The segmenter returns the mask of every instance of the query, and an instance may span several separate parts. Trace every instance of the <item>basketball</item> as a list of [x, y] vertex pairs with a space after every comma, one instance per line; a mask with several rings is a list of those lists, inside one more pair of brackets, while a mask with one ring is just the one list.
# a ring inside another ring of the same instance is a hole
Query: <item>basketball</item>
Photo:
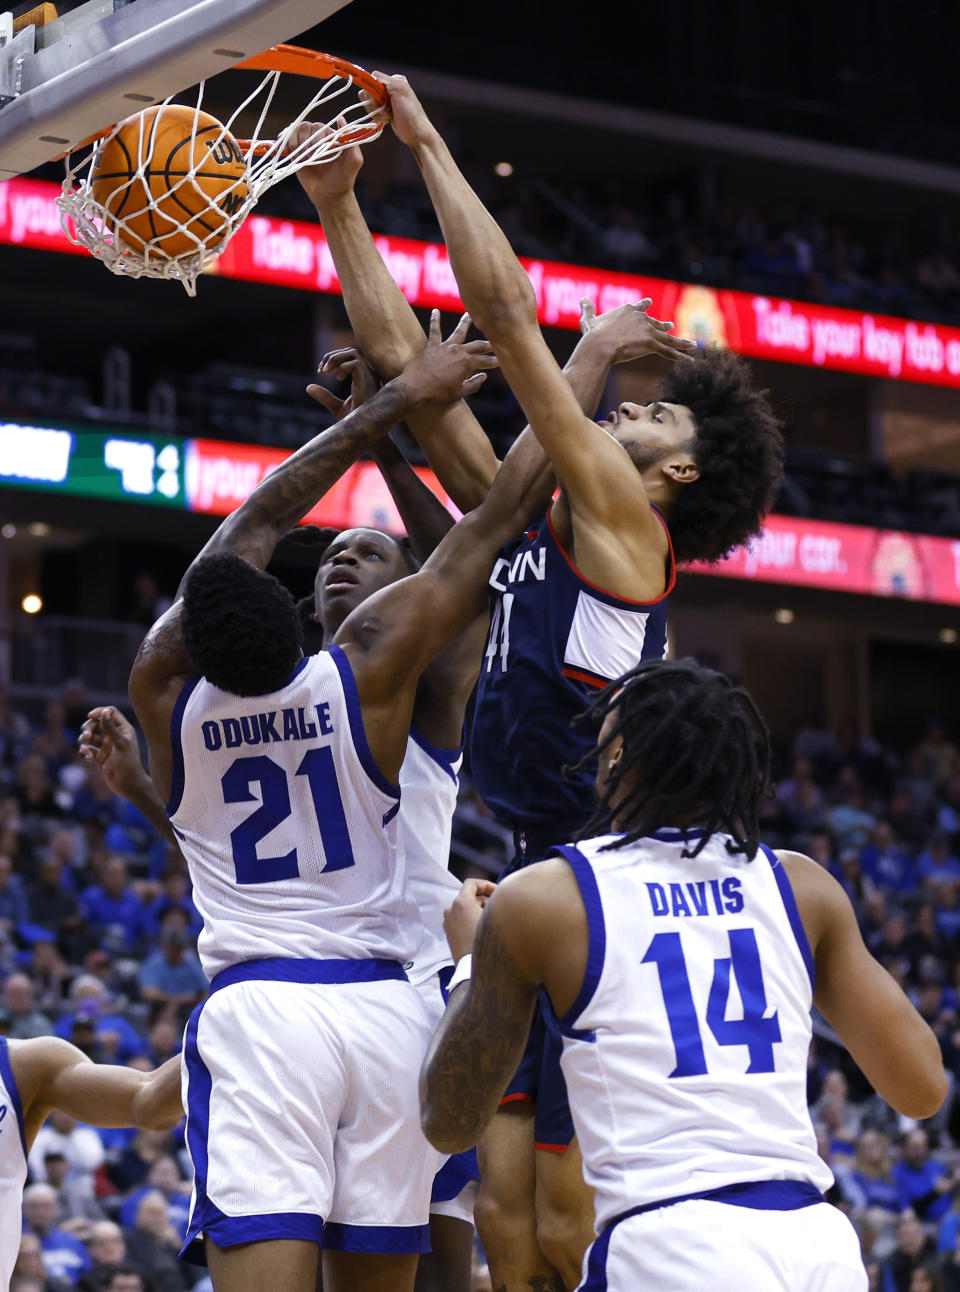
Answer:
[[122, 122], [116, 134], [103, 145], [96, 157], [90, 183], [94, 198], [104, 208], [106, 227], [133, 251], [147, 250], [169, 260], [215, 246], [226, 236], [230, 220], [247, 198], [246, 165], [238, 143], [216, 118], [200, 110], [180, 105], [155, 106]]

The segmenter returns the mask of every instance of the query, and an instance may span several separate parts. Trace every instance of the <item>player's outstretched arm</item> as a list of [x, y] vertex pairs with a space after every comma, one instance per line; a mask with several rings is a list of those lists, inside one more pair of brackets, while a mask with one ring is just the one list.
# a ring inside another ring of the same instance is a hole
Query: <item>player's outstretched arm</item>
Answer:
[[[624, 549], [619, 556], [624, 565], [661, 539], [641, 478], [621, 445], [585, 417], [539, 331], [533, 288], [500, 229], [468, 185], [404, 77], [383, 78], [390, 92], [394, 131], [415, 152], [442, 228], [464, 302], [476, 323], [494, 345], [503, 370], [530, 423], [551, 460], [570, 501], [573, 516], [592, 528], [603, 527]], [[674, 358], [688, 345], [668, 337], [662, 329], [654, 329], [653, 346]]]
[[24, 1113], [29, 1127], [39, 1126], [51, 1110], [60, 1110], [83, 1122], [102, 1127], [136, 1127], [159, 1130], [173, 1129], [182, 1116], [179, 1057], [173, 1058], [149, 1074], [119, 1065], [96, 1064], [69, 1042], [51, 1036], [14, 1044], [11, 1048], [11, 1061], [25, 1104]]
[[176, 844], [177, 840], [161, 799], [141, 760], [135, 729], [119, 710], [111, 706], [92, 708], [82, 726], [78, 744], [81, 757], [98, 765], [110, 790], [132, 803], [151, 824], [171, 843]]
[[[355, 180], [364, 160], [360, 147], [347, 149], [331, 163], [301, 169], [297, 176], [318, 212], [337, 271], [344, 301], [357, 344], [365, 359], [385, 381], [399, 375], [408, 362], [422, 351], [426, 339], [413, 310], [384, 263], [367, 226], [354, 192]], [[482, 502], [499, 465], [489, 440], [467, 405], [461, 401], [443, 409], [425, 408], [409, 414], [409, 424], [444, 487], [462, 511], [471, 510]], [[305, 122], [298, 130], [304, 139], [320, 128]]]
[[453, 1154], [471, 1149], [495, 1114], [501, 1098], [524, 1052], [539, 985], [516, 959], [510, 946], [517, 934], [517, 920], [522, 908], [496, 894], [489, 900], [478, 924], [473, 949], [472, 979], [454, 989], [445, 1014], [427, 1052], [421, 1074], [421, 1125], [428, 1140], [440, 1151]]
[[939, 1045], [935, 1035], [888, 972], [875, 960], [864, 944], [852, 907], [844, 891], [819, 865], [801, 854], [786, 852], [777, 854], [787, 871], [810, 942], [816, 969], [815, 1003], [878, 1093], [900, 1114], [919, 1119], [932, 1116], [942, 1104], [948, 1088]]

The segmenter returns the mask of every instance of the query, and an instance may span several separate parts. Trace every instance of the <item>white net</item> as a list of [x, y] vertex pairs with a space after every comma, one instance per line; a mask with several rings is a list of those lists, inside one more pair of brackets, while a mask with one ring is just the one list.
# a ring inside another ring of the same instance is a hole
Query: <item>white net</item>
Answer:
[[[198, 276], [225, 248], [265, 191], [301, 168], [334, 160], [346, 147], [375, 138], [384, 126], [382, 110], [363, 93], [347, 94], [357, 85], [346, 64], [337, 61], [337, 71], [320, 82], [304, 108], [273, 138], [262, 138], [282, 72], [273, 69], [223, 124], [202, 110], [205, 83], [201, 83], [195, 107], [172, 103], [172, 98], [118, 124], [79, 163], [67, 154], [67, 172], [58, 201], [66, 236], [102, 261], [112, 273], [130, 278], [150, 277], [177, 281], [194, 297]], [[246, 113], [256, 121], [251, 136], [238, 141], [233, 128]], [[291, 141], [298, 127], [305, 121], [326, 123], [300, 142]]]

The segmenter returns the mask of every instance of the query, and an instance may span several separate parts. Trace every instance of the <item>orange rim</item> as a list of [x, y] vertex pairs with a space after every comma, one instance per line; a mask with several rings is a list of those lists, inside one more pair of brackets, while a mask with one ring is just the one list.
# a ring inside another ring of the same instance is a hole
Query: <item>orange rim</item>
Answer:
[[[322, 80], [337, 76], [352, 80], [381, 107], [387, 104], [388, 94], [385, 86], [370, 73], [349, 61], [303, 47], [281, 44], [270, 48], [235, 65], [236, 70], [260, 70], [302, 75]], [[369, 141], [377, 137], [383, 129], [383, 122], [370, 122], [365, 124], [347, 127], [335, 132], [338, 143], [345, 146]], [[116, 127], [116, 123], [78, 143], [50, 160], [59, 161], [109, 135]], [[253, 151], [253, 156], [263, 156], [273, 145], [275, 141], [260, 141]], [[240, 148], [251, 148], [251, 140], [237, 140]]]

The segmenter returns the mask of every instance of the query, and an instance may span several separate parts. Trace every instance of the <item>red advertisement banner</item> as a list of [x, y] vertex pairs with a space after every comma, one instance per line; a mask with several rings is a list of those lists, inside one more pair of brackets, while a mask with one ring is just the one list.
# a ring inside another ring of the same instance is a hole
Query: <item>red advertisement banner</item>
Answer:
[[[706, 344], [716, 341], [746, 356], [900, 380], [960, 388], [960, 328], [942, 325], [548, 261], [522, 260], [536, 293], [539, 319], [546, 325], [571, 329], [578, 327], [579, 301], [587, 296], [600, 312], [646, 295], [653, 297], [653, 314], [675, 320], [678, 332]], [[231, 278], [339, 294], [339, 284], [326, 241], [319, 225], [252, 214], [209, 272]], [[15, 178], [0, 184], [0, 243], [81, 254], [61, 230], [55, 183]], [[457, 311], [462, 307], [444, 246], [382, 235], [376, 241], [395, 279], [413, 305]]]
[[[215, 515], [226, 515], [242, 504], [260, 481], [290, 455], [286, 451], [209, 439], [186, 440], [184, 490], [188, 510]], [[377, 467], [373, 463], [361, 462], [350, 468], [314, 509], [305, 517], [303, 523], [335, 528], [371, 527], [397, 534], [403, 533], [403, 526], [388, 489]], [[416, 468], [418, 474], [456, 517], [460, 514], [440, 486], [434, 474], [425, 468]]]
[[953, 605], [960, 605], [960, 539], [956, 539], [771, 515], [761, 536], [717, 565], [693, 565], [687, 568], [694, 572], [743, 579]]

